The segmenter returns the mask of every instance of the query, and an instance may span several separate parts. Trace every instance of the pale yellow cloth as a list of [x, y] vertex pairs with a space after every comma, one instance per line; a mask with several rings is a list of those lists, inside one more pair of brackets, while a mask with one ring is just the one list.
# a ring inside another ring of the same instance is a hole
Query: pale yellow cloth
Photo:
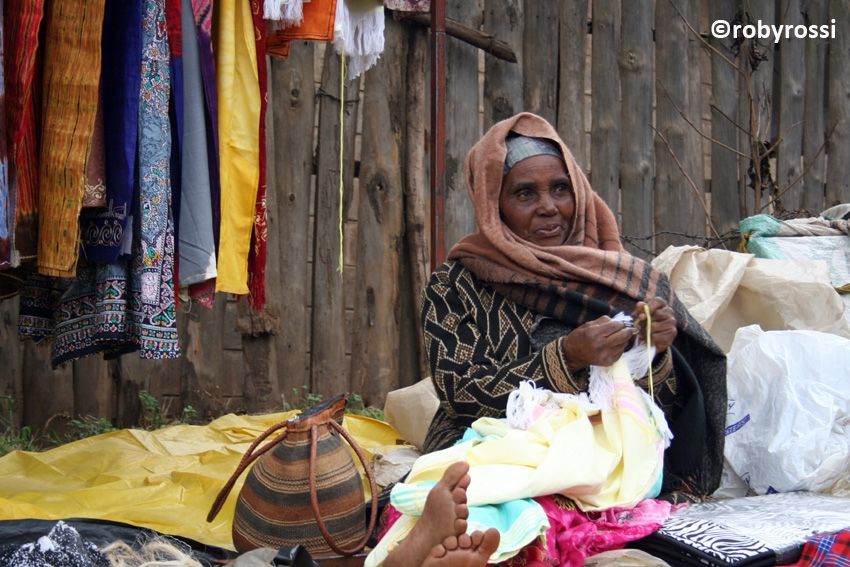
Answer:
[[260, 96], [253, 22], [249, 2], [233, 0], [218, 0], [216, 4], [217, 21], [216, 46], [216, 74], [218, 97], [219, 140], [221, 191], [221, 220], [216, 291], [237, 294], [248, 294], [248, 259], [259, 180], [259, 132]]
[[[286, 420], [297, 411], [257, 416], [226, 415], [205, 426], [179, 425], [151, 432], [127, 429], [92, 437], [40, 453], [16, 451], [0, 458], [0, 520], [27, 519], [93, 518], [127, 523], [152, 529], [162, 533], [186, 537], [210, 545], [232, 549], [231, 526], [235, 503], [245, 477], [240, 478], [214, 522], [206, 523], [206, 516], [218, 492], [236, 468], [242, 456], [254, 439], [271, 426]], [[400, 434], [386, 423], [360, 416], [345, 416], [344, 425], [370, 459], [377, 448], [395, 445]], [[363, 484], [368, 499], [368, 485]], [[360, 462], [353, 457], [359, 470]]]

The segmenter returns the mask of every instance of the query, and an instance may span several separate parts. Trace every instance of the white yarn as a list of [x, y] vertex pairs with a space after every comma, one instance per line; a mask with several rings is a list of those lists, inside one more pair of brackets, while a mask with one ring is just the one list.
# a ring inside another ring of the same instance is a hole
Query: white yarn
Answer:
[[591, 402], [587, 394], [583, 392], [576, 394], [557, 393], [541, 387], [536, 387], [533, 380], [521, 381], [516, 390], [512, 391], [509, 395], [506, 411], [506, 419], [509, 426], [518, 429], [527, 430], [541, 415], [537, 414], [540, 409], [555, 411], [559, 410], [567, 404], [576, 404], [584, 411], [589, 414], [598, 412], [599, 408]]
[[384, 30], [385, 26], [383, 6], [378, 5], [373, 9], [362, 11], [350, 11], [344, 0], [337, 0], [337, 9], [334, 30], [334, 45], [337, 52], [347, 56], [347, 78], [352, 81], [376, 63], [384, 49]]
[[278, 29], [300, 25], [303, 21], [303, 0], [265, 0], [264, 5], [264, 19], [275, 21], [275, 28]]

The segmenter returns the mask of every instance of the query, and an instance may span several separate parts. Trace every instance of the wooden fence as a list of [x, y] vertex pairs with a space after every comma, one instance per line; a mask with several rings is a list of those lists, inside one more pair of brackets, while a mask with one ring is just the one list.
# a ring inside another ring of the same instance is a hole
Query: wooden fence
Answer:
[[[447, 48], [446, 245], [475, 229], [461, 170], [466, 152], [490, 124], [524, 109], [537, 112], [555, 124], [600, 193], [619, 217], [626, 244], [645, 258], [671, 244], [734, 242], [738, 219], [757, 212], [818, 211], [831, 204], [850, 201], [850, 2], [837, 0], [448, 0], [448, 17], [495, 36], [513, 46], [519, 63], [508, 63], [451, 37]], [[174, 413], [189, 403], [205, 417], [232, 411], [263, 411], [277, 408], [297, 390], [329, 394], [352, 390], [379, 406], [388, 390], [413, 383], [424, 375], [417, 301], [428, 271], [427, 31], [419, 25], [387, 17], [386, 50], [378, 65], [346, 88], [340, 101], [339, 60], [332, 50], [306, 42], [293, 44], [290, 57], [270, 64], [268, 308], [253, 314], [244, 303], [220, 295], [213, 310], [181, 304], [179, 324], [184, 355], [176, 361], [147, 362], [130, 355], [108, 362], [93, 357], [51, 371], [48, 348], [16, 339], [17, 301], [0, 304], [0, 393], [16, 401], [13, 421], [39, 427], [55, 417], [91, 414], [131, 426], [139, 419], [138, 390], [147, 389]], [[720, 19], [743, 24], [834, 24], [835, 38], [718, 40], [709, 34], [711, 22]], [[338, 272], [340, 103], [344, 105], [343, 160], [344, 272]]]

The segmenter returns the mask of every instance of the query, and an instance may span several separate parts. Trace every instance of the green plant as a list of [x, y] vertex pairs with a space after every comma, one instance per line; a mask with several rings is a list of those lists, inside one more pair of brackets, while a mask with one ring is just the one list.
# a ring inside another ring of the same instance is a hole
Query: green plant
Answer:
[[164, 427], [167, 423], [162, 406], [155, 396], [145, 390], [140, 390], [138, 396], [141, 405], [142, 413], [140, 420], [140, 424], [144, 429], [153, 430]]
[[385, 417], [384, 413], [381, 409], [371, 406], [366, 406], [362, 396], [356, 393], [351, 393], [348, 399], [348, 403], [346, 408], [346, 412], [351, 414], [360, 415], [380, 420], [385, 422]]
[[101, 417], [96, 417], [89, 415], [85, 415], [69, 421], [68, 424], [70, 431], [63, 442], [68, 442], [98, 435], [116, 430], [111, 420]]
[[[305, 385], [300, 388], [292, 388], [292, 401], [287, 401], [285, 396], [282, 405], [284, 411], [297, 410], [305, 410], [318, 404], [323, 400], [322, 394], [310, 392], [308, 386]], [[378, 408], [366, 405], [361, 395], [354, 393], [349, 394], [346, 409], [346, 413], [365, 416], [381, 420], [385, 420], [384, 412]]]
[[1, 456], [15, 450], [32, 451], [36, 451], [40, 449], [37, 437], [30, 426], [18, 427], [14, 425], [14, 416], [16, 408], [16, 401], [13, 397], [6, 395], [0, 395], [0, 406], [2, 406], [0, 413], [0, 455]]

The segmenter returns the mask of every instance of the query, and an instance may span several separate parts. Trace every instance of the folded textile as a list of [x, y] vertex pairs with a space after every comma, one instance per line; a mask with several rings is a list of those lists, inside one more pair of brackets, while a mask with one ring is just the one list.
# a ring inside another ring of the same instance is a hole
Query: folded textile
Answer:
[[794, 567], [803, 567], [807, 566], [818, 567], [822, 566], [843, 567], [850, 567], [850, 529], [844, 529], [837, 533], [816, 535], [808, 540], [804, 547], [800, 558]]

